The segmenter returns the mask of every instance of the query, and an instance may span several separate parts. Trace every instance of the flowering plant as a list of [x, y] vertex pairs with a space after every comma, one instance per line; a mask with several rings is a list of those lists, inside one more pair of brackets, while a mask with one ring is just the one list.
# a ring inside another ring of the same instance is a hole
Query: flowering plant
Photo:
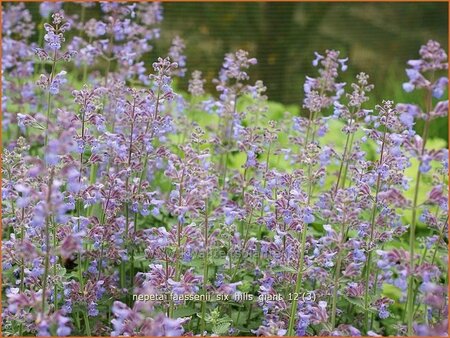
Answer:
[[88, 19], [86, 9], [95, 4], [81, 3], [81, 17], [63, 12], [61, 3], [41, 3], [40, 10], [43, 20], [39, 45], [30, 42], [36, 27], [25, 5], [16, 3], [3, 8], [3, 79], [2, 230], [3, 331], [6, 335], [167, 336], [190, 335], [354, 336], [403, 335], [443, 335], [448, 331], [447, 189], [448, 153], [443, 142], [429, 138], [430, 127], [448, 116], [447, 84], [447, 54], [437, 41], [429, 41], [419, 49], [420, 59], [408, 61], [403, 89], [412, 95], [424, 95], [423, 105], [395, 101], [395, 97], [377, 103], [370, 97], [374, 87], [368, 74], [360, 73], [350, 85], [339, 80], [352, 62], [335, 50], [316, 53], [312, 63], [318, 74], [306, 76], [301, 114], [276, 112], [265, 94], [265, 84], [251, 79], [247, 70], [258, 62], [242, 49], [226, 55], [215, 83], [218, 96], [206, 94], [201, 71], [193, 71], [187, 88], [174, 88], [173, 78], [188, 75], [189, 63], [184, 54], [185, 42], [175, 35], [171, 48], [148, 69], [144, 61], [153, 40], [159, 38], [158, 24], [164, 17], [159, 3], [101, 3], [101, 17]]

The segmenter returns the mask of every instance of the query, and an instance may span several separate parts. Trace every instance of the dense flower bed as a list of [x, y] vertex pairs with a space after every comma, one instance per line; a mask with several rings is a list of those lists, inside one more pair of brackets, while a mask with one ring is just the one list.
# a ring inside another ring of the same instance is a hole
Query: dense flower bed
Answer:
[[174, 79], [188, 75], [183, 40], [176, 36], [166, 57], [157, 59], [149, 70], [144, 62], [154, 40], [159, 38], [158, 24], [163, 18], [160, 3], [101, 3], [101, 18], [89, 18], [90, 3], [79, 4], [80, 13], [63, 12], [60, 3], [41, 3], [42, 24], [35, 23], [24, 4], [5, 4], [3, 11], [3, 97], [2, 212], [3, 335], [281, 335], [445, 335], [448, 329], [447, 190], [448, 154], [445, 141], [427, 138], [434, 123], [445, 123], [448, 112], [447, 87], [447, 54], [435, 40], [420, 46], [419, 58], [408, 62], [403, 88], [415, 103], [395, 102], [395, 96], [378, 103], [369, 98], [374, 87], [366, 73], [360, 73], [350, 85], [339, 81], [339, 76], [352, 62], [333, 49], [314, 55], [313, 63], [318, 73], [306, 76], [301, 114], [293, 114], [267, 100], [264, 83], [250, 79], [247, 72], [258, 61], [241, 50], [226, 55], [216, 81], [217, 93], [205, 94], [201, 71], [193, 71], [186, 92], [172, 84]]

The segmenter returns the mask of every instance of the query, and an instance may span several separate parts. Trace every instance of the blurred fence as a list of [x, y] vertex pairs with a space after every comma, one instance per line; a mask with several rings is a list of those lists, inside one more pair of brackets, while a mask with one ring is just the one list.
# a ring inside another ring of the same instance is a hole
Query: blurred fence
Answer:
[[387, 95], [386, 81], [394, 81], [396, 86], [406, 79], [404, 72], [406, 60], [417, 57], [419, 47], [429, 39], [437, 39], [447, 48], [448, 34], [448, 3], [283, 3], [269, 2], [262, 3], [164, 3], [165, 19], [162, 25], [163, 39], [155, 52], [163, 53], [168, 49], [167, 41], [176, 34], [186, 40], [189, 70], [200, 69], [210, 78], [215, 76], [222, 62], [224, 53], [240, 48], [247, 50], [260, 61], [252, 75], [263, 80], [267, 86], [270, 98], [286, 103], [295, 103], [300, 101], [302, 84], [305, 75], [314, 72], [311, 66], [314, 51], [324, 51], [328, 49], [337, 49], [350, 58], [349, 69], [346, 80], [351, 81], [356, 73], [366, 71], [380, 87], [374, 92], [379, 97]]

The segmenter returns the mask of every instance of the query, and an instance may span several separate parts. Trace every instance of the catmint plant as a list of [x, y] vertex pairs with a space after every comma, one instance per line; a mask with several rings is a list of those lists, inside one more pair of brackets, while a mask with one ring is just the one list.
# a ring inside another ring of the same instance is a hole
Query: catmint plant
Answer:
[[[412, 207], [412, 211], [410, 233], [409, 263], [408, 280], [407, 309], [408, 315], [407, 328], [409, 336], [413, 334], [414, 308], [415, 277], [416, 273], [415, 254], [415, 241], [420, 184], [422, 175], [426, 174], [431, 170], [430, 162], [434, 160], [439, 160], [446, 154], [442, 154], [438, 151], [428, 150], [426, 147], [431, 121], [438, 117], [448, 115], [448, 101], [441, 101], [434, 103], [433, 98], [440, 100], [448, 83], [448, 78], [444, 76], [438, 77], [440, 71], [448, 69], [447, 54], [437, 42], [429, 40], [427, 44], [422, 46], [419, 52], [421, 59], [417, 60], [410, 60], [406, 72], [410, 81], [403, 83], [403, 89], [408, 92], [415, 90], [424, 90], [426, 93], [426, 100], [422, 109], [418, 106], [411, 105], [407, 107], [406, 114], [412, 115], [412, 119], [425, 119], [422, 137], [417, 135], [412, 136], [414, 144], [413, 157], [418, 158], [418, 168], [415, 180], [414, 197]], [[418, 114], [414, 116], [413, 110], [417, 108]]]
[[[155, 60], [150, 52], [159, 37], [164, 5], [157, 3], [92, 3], [74, 4], [41, 2], [36, 23], [26, 4], [6, 3], [2, 10], [3, 151], [2, 156], [2, 231], [3, 334], [14, 336], [194, 336], [332, 336], [445, 335], [448, 329], [448, 245], [448, 153], [445, 141], [432, 137], [431, 128], [448, 118], [447, 54], [437, 41], [429, 41], [419, 49], [420, 59], [408, 61], [404, 86], [406, 103], [394, 96], [375, 102], [373, 78], [361, 71], [349, 85], [341, 81], [342, 73], [354, 67], [351, 59], [335, 49], [314, 53], [312, 63], [318, 75], [305, 77], [300, 107], [275, 105], [265, 93], [270, 84], [250, 77], [250, 71], [258, 62], [244, 49], [227, 53], [215, 81], [216, 93], [208, 93], [203, 69], [191, 70], [182, 31], [168, 38], [171, 45]], [[424, 97], [423, 103], [411, 103], [415, 94]], [[185, 85], [176, 77], [189, 77]]]

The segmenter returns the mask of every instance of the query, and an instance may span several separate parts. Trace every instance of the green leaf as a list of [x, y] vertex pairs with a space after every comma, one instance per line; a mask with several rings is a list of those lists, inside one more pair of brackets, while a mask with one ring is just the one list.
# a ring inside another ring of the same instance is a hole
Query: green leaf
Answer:
[[134, 266], [139, 268], [141, 264], [150, 262], [147, 259], [144, 254], [139, 254], [134, 257]]
[[374, 308], [370, 308], [366, 309], [364, 304], [364, 300], [361, 298], [351, 298], [344, 295], [343, 296], [344, 300], [345, 299], [350, 303], [354, 305], [364, 311], [368, 311], [372, 313], [377, 313], [377, 312]]
[[202, 259], [195, 258], [189, 262], [183, 263], [183, 265], [199, 268], [199, 269], [203, 267], [203, 263], [204, 263]]
[[278, 272], [284, 272], [297, 273], [298, 271], [297, 269], [287, 266], [280, 266], [273, 269], [273, 272], [277, 273]]
[[389, 284], [384, 284], [382, 290], [382, 294], [389, 298], [393, 299], [398, 301], [400, 298], [402, 293], [400, 289], [399, 288]]
[[218, 266], [224, 266], [226, 264], [226, 260], [223, 258], [216, 258], [212, 260], [213, 265]]
[[172, 315], [176, 318], [181, 317], [189, 317], [193, 315], [197, 314], [198, 310], [193, 307], [187, 306], [189, 307], [181, 307], [174, 310], [174, 314]]
[[250, 292], [252, 285], [250, 281], [248, 280], [244, 280], [242, 284], [243, 285], [238, 286], [238, 289], [242, 292], [246, 293]]
[[213, 332], [218, 335], [223, 335], [228, 332], [228, 330], [231, 324], [228, 322], [224, 323], [222, 323], [214, 326], [213, 328]]

